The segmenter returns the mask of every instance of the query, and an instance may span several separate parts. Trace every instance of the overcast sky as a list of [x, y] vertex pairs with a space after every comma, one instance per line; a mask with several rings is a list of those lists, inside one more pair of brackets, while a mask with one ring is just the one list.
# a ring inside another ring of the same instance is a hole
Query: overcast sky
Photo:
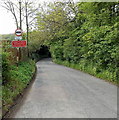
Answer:
[[[0, 34], [5, 34], [14, 33], [16, 29], [15, 22], [15, 21], [12, 14], [5, 9], [1, 7], [0, 8]], [[46, 0], [36, 0], [37, 1], [39, 2], [37, 3], [43, 3], [45, 1], [46, 1]], [[55, 0], [47, 0], [47, 3], [48, 2], [51, 1], [53, 2]], [[61, 0], [56, 0], [59, 1], [63, 1]], [[78, 0], [73, 0], [76, 1]]]

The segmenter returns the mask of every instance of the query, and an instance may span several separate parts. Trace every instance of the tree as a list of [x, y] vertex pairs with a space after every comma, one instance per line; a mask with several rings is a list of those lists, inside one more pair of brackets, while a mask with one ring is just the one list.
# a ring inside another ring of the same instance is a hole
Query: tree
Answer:
[[[19, 28], [19, 26], [22, 30], [22, 24], [25, 22], [26, 24], [27, 32], [28, 30], [28, 28], [33, 27], [33, 22], [35, 21], [36, 17], [36, 13], [38, 9], [38, 6], [36, 9], [36, 6], [34, 6], [35, 3], [31, 1], [25, 0], [17, 0], [13, 2], [12, 0], [3, 0], [1, 4], [1, 6], [10, 12], [11, 12], [15, 20], [16, 26], [16, 28]], [[25, 21], [24, 20], [25, 18]]]
[[3, 3], [1, 5], [2, 7], [11, 12], [15, 20], [16, 26], [17, 29], [19, 27], [18, 22], [17, 12], [16, 9], [18, 10], [19, 9], [17, 5], [16, 7], [16, 3], [15, 5], [12, 1], [9, 0], [5, 0], [7, 1], [3, 1]]
[[[38, 9], [38, 6], [37, 9], [35, 5], [34, 7], [34, 2], [25, 0], [18, 0], [20, 1], [16, 0], [14, 3], [12, 0], [4, 0], [2, 4], [1, 3], [2, 7], [11, 12], [14, 17], [16, 23], [16, 27], [18, 30], [18, 28], [22, 29], [22, 25], [24, 21], [25, 18], [26, 22], [26, 34], [27, 44], [28, 46], [28, 42], [29, 34], [28, 34], [29, 32], [29, 28], [32, 28], [33, 26], [33, 22], [35, 21], [36, 17], [36, 13]], [[20, 53], [21, 55], [21, 51], [20, 49]], [[19, 5], [16, 4], [19, 3]]]

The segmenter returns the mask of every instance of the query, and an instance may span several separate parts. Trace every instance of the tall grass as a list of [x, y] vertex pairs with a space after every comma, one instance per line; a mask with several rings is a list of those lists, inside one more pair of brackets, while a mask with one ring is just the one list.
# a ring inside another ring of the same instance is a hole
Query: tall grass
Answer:
[[112, 82], [112, 83], [117, 85], [117, 84], [119, 80], [119, 78], [116, 77], [116, 72], [111, 72], [107, 69], [100, 70], [100, 73], [98, 70], [99, 68], [92, 63], [86, 63], [86, 61], [81, 61], [81, 62], [77, 64], [70, 63], [67, 61], [65, 61], [57, 60], [56, 59], [52, 61], [56, 62], [55, 63], [63, 65], [74, 69], [80, 70], [87, 73], [99, 78], [103, 79], [107, 81]]

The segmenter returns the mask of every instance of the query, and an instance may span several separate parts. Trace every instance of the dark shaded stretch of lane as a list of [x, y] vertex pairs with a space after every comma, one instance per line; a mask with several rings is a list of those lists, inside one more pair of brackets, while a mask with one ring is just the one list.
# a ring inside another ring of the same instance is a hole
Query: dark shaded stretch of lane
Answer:
[[23, 100], [20, 107], [12, 118], [117, 118], [117, 87], [100, 79], [96, 78], [92, 76], [76, 70], [59, 65], [55, 64], [49, 59], [45, 59], [45, 60], [40, 61], [36, 64], [38, 69], [36, 78], [25, 100]]

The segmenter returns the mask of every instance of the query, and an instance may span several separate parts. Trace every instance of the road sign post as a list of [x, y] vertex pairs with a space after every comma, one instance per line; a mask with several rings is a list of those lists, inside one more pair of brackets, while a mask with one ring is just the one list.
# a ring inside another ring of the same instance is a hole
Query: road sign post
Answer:
[[[22, 35], [23, 31], [19, 28], [15, 30], [15, 40], [11, 42], [12, 47], [16, 47], [17, 49], [17, 63], [19, 62], [20, 58], [19, 54], [20, 55], [21, 55], [21, 51], [20, 48], [22, 47], [26, 47], [27, 45], [27, 41], [23, 40], [22, 39]], [[17, 65], [18, 65], [19, 64], [17, 64]]]
[[[15, 30], [15, 36], [17, 37], [15, 37], [18, 41], [22, 39], [22, 30], [19, 28]], [[18, 45], [15, 47], [19, 46], [17, 42], [12, 42], [12, 46]], [[18, 48], [18, 53], [20, 53], [20, 48]], [[17, 57], [18, 61], [19, 59], [19, 54]], [[20, 43], [19, 42], [19, 44], [20, 44]]]

